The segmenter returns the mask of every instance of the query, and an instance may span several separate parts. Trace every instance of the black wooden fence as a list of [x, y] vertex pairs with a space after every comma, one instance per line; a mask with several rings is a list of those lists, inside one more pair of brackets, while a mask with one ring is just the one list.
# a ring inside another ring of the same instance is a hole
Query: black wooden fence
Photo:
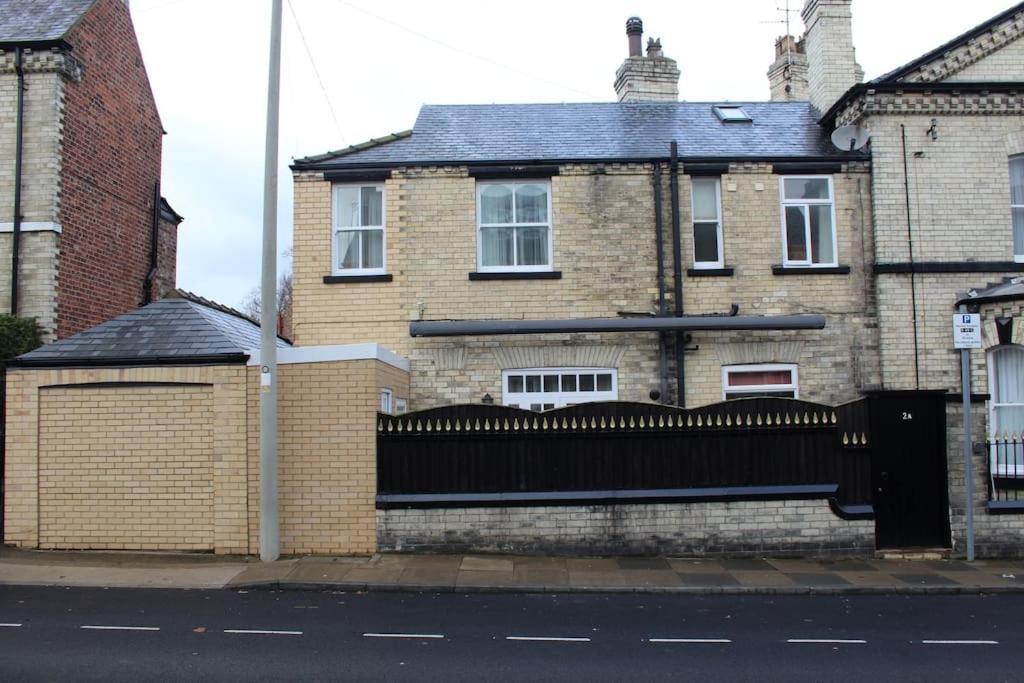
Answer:
[[634, 500], [646, 502], [652, 500], [828, 497], [840, 511], [856, 516], [869, 516], [871, 503], [870, 436], [866, 399], [835, 407], [785, 398], [750, 398], [690, 409], [652, 404], [618, 402], [590, 403], [539, 413], [521, 409], [481, 404], [448, 406], [395, 416], [378, 414], [378, 507], [431, 507], [478, 504], [546, 504]]

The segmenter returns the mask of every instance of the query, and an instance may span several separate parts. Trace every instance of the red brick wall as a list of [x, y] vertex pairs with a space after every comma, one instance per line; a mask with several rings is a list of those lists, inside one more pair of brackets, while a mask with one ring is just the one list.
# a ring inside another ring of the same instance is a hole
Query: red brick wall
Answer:
[[[148, 271], [155, 182], [160, 181], [162, 128], [128, 10], [122, 0], [98, 0], [66, 37], [83, 66], [83, 80], [67, 83], [62, 167], [61, 234], [57, 292], [58, 338], [66, 337], [135, 308], [142, 302], [144, 282]], [[160, 229], [161, 240], [176, 241], [176, 230]], [[160, 264], [173, 283], [175, 261]], [[159, 251], [174, 256], [174, 246]]]

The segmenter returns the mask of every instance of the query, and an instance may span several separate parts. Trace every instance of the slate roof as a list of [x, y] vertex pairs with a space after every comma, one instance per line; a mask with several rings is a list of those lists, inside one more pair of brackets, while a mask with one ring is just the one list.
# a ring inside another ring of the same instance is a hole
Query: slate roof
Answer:
[[[167, 298], [150, 304], [67, 338], [46, 345], [16, 358], [15, 365], [38, 366], [81, 364], [95, 365], [137, 363], [185, 363], [196, 359], [241, 362], [250, 350], [260, 346], [260, 328], [256, 322], [231, 309], [179, 290], [176, 295], [184, 298]], [[277, 348], [287, 348], [291, 344], [279, 337]]]
[[1020, 2], [943, 44], [908, 63], [870, 81], [873, 84], [888, 83], [901, 80], [927, 64], [965, 43], [978, 34], [982, 33], [1013, 17], [1024, 10], [1024, 2]]
[[989, 283], [986, 287], [971, 289], [958, 300], [957, 304], [979, 304], [997, 301], [1004, 301], [1024, 299], [1024, 277], [1009, 277], [997, 283]]
[[0, 43], [24, 43], [54, 41], [61, 39], [92, 6], [96, 0], [0, 0]]
[[387, 141], [296, 160], [293, 169], [311, 169], [401, 165], [410, 164], [560, 161], [617, 161], [668, 158], [670, 141], [676, 139], [681, 159], [745, 159], [758, 160], [824, 158], [864, 158], [859, 154], [843, 153], [833, 147], [823, 129], [818, 125], [816, 113], [807, 102], [729, 102], [743, 107], [753, 120], [749, 123], [723, 123], [713, 111], [715, 103], [675, 102], [599, 103], [455, 105], [425, 105], [421, 109], [411, 135], [395, 134]]

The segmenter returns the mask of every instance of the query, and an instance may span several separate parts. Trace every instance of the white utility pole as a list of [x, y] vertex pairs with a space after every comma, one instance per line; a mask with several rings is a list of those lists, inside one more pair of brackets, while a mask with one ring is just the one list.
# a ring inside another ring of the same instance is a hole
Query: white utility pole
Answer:
[[277, 307], [276, 296], [277, 274], [277, 231], [278, 157], [282, 0], [272, 0], [272, 7], [266, 131], [261, 283], [260, 418], [260, 559], [265, 562], [274, 562], [280, 555], [278, 504], [277, 410]]

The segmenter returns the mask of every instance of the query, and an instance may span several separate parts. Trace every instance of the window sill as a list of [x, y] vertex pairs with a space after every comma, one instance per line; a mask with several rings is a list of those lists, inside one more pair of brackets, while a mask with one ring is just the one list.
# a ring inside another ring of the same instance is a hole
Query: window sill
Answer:
[[837, 274], [844, 275], [850, 273], [850, 266], [846, 265], [822, 267], [790, 266], [774, 265], [771, 272], [775, 275], [814, 275]]
[[468, 279], [472, 281], [513, 280], [557, 280], [562, 278], [561, 271], [508, 271], [504, 272], [469, 272]]
[[723, 267], [721, 268], [707, 268], [707, 269], [691, 268], [686, 270], [687, 276], [692, 277], [730, 277], [734, 275], [734, 267]]
[[393, 274], [368, 274], [364, 275], [332, 275], [323, 277], [324, 284], [362, 283], [392, 282], [393, 278]]

